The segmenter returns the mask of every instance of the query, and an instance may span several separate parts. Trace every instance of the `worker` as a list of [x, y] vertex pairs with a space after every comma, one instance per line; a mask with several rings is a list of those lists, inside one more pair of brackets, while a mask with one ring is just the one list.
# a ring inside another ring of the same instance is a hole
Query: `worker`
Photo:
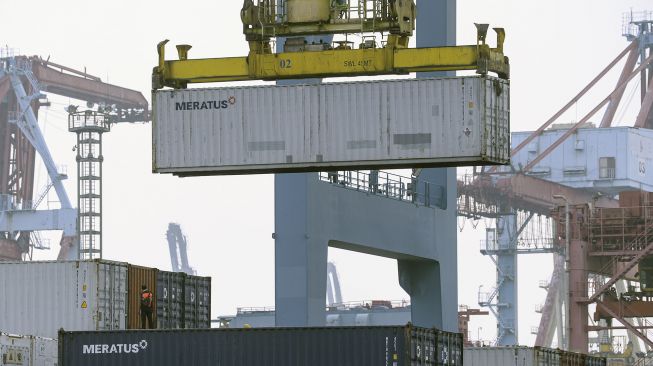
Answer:
[[[142, 289], [141, 293], [140, 302], [141, 328], [143, 329], [154, 329], [153, 318], [153, 312], [154, 302], [153, 293], [148, 289], [146, 285], [142, 285]], [[147, 321], [147, 328], [146, 327], [146, 319]]]

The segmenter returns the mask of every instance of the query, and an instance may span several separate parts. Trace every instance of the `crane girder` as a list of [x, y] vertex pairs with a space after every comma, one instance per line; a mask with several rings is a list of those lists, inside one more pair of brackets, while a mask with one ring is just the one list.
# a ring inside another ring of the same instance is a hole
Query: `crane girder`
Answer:
[[57, 70], [49, 66], [46, 62], [38, 58], [32, 57], [32, 63], [33, 73], [47, 92], [72, 98], [96, 103], [115, 104], [118, 109], [142, 108], [147, 109], [148, 103], [142, 93], [134, 90], [102, 82], [97, 78], [83, 77]]
[[488, 175], [482, 175], [469, 184], [459, 186], [459, 195], [464, 195], [475, 197], [478, 202], [490, 205], [497, 205], [508, 204], [515, 209], [533, 212], [542, 215], [549, 216], [551, 210], [560, 203], [552, 197], [556, 195], [564, 195], [573, 204], [581, 204], [595, 201], [596, 207], [618, 207], [618, 201], [602, 196], [597, 198], [593, 193], [531, 176], [523, 174], [511, 174], [506, 176]]

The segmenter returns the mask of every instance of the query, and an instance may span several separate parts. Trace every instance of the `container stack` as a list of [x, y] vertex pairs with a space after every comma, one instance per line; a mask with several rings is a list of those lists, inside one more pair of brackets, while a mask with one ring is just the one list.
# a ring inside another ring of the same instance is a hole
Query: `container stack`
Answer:
[[103, 260], [88, 261], [42, 262], [0, 262], [0, 310], [0, 330], [14, 334], [27, 334], [45, 337], [56, 338], [60, 328], [68, 330], [91, 331], [137, 329], [141, 328], [140, 309], [141, 286], [145, 285], [154, 294], [154, 322], [159, 329], [198, 328], [210, 328], [211, 277], [201, 277], [163, 271], [157, 269]]

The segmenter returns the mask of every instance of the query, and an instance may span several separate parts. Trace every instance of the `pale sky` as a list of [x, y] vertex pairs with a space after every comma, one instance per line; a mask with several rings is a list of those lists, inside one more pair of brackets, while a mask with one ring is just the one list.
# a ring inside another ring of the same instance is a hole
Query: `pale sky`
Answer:
[[[169, 221], [179, 222], [188, 238], [190, 261], [200, 275], [213, 276], [212, 316], [236, 313], [236, 307], [274, 305], [273, 206], [273, 175], [181, 179], [167, 175], [151, 174], [151, 136], [150, 125], [118, 125], [104, 139], [104, 250], [106, 258], [169, 270], [170, 263], [165, 233]], [[141, 91], [149, 100], [151, 68], [157, 63], [156, 44], [166, 38], [171, 40], [168, 54], [173, 58], [174, 44], [187, 43], [194, 45], [189, 57], [222, 57], [247, 55], [247, 45], [242, 35], [239, 13], [242, 1], [124, 1], [99, 2], [90, 0], [26, 1], [1, 0], [3, 19], [0, 23], [0, 43], [28, 55], [50, 56], [52, 61], [89, 72], [109, 82]], [[653, 10], [651, 0], [497, 1], [463, 0], [458, 2], [458, 44], [475, 43], [474, 21], [507, 28], [505, 50], [512, 64], [512, 131], [534, 130], [559, 109], [584, 86], [628, 44], [621, 35], [622, 13], [632, 10]], [[396, 265], [394, 261], [331, 250], [330, 257], [338, 265], [345, 301], [371, 299], [408, 299], [397, 283]], [[488, 288], [494, 285], [495, 272], [490, 260], [479, 254], [479, 242], [485, 233], [483, 222], [475, 230], [468, 221], [459, 237], [459, 303], [476, 306], [478, 286]], [[520, 258], [520, 343], [530, 345], [535, 341], [529, 327], [539, 324], [539, 315], [534, 313], [535, 305], [544, 302], [545, 292], [537, 287], [539, 281], [549, 278], [552, 266], [549, 254]], [[67, 166], [71, 177], [66, 186], [71, 200], [76, 201], [74, 135], [67, 131], [65, 105], [78, 102], [51, 95], [52, 107], [40, 111], [40, 122], [56, 163]], [[559, 121], [570, 122], [579, 119], [607, 94], [617, 79], [614, 72], [589, 98], [579, 103]], [[495, 339], [494, 318], [472, 321], [471, 329], [474, 338]], [[625, 124], [632, 124], [636, 111], [637, 95], [627, 110], [616, 112]], [[56, 258], [59, 234], [52, 236], [54, 250], [36, 253], [39, 259]], [[35, 189], [38, 193], [46, 183], [45, 171], [39, 166]]]

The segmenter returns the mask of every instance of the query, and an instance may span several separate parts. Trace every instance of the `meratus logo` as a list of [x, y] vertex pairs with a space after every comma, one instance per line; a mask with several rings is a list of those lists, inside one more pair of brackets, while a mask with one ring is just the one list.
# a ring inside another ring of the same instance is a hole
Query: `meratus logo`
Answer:
[[83, 345], [82, 348], [82, 354], [126, 354], [131, 353], [135, 354], [147, 349], [149, 343], [145, 340], [141, 340], [140, 342], [131, 344], [105, 344]]
[[175, 110], [178, 111], [204, 110], [215, 110], [226, 109], [236, 104], [236, 99], [233, 95], [227, 99], [223, 100], [212, 100], [208, 101], [196, 102], [175, 102]]

